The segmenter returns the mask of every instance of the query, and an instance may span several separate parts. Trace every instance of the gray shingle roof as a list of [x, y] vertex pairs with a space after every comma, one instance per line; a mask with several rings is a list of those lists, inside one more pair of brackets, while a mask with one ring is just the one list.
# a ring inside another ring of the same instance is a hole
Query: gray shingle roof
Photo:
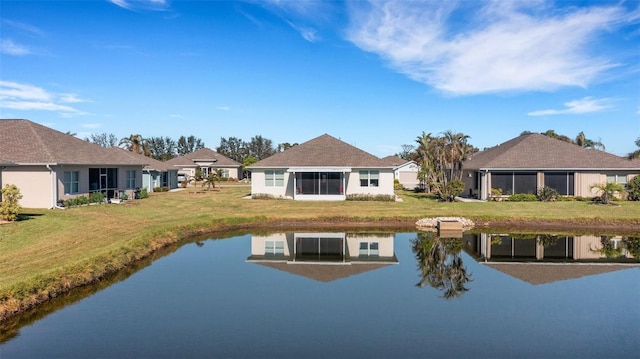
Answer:
[[195, 161], [205, 162], [209, 161], [214, 162], [216, 166], [239, 167], [242, 165], [240, 163], [208, 148], [204, 148], [182, 156], [179, 156], [165, 162], [173, 166], [193, 166]]
[[160, 161], [153, 158], [144, 156], [145, 155], [135, 153], [118, 147], [112, 147], [107, 150], [113, 151], [116, 155], [123, 156], [121, 155], [127, 156], [133, 159], [138, 161], [142, 161], [146, 163], [145, 170], [153, 170], [161, 172], [169, 170], [177, 170], [177, 168], [172, 165], [169, 165], [165, 162]]
[[470, 159], [464, 162], [464, 169], [635, 169], [640, 170], [640, 161], [634, 161], [605, 152], [593, 149], [588, 149], [540, 134], [525, 134], [510, 140], [499, 145], [474, 154]]
[[394, 155], [392, 155], [382, 158], [382, 162], [383, 160], [387, 165], [397, 167], [405, 164], [409, 162], [409, 161], [403, 159], [398, 156]]
[[0, 124], [0, 163], [33, 164], [68, 164], [91, 165], [145, 165], [149, 161], [132, 157], [122, 153], [116, 152], [38, 124], [28, 120], [16, 119], [1, 119]]
[[257, 162], [248, 167], [250, 168], [295, 167], [393, 167], [379, 158], [329, 135], [325, 134], [318, 137], [293, 147]]

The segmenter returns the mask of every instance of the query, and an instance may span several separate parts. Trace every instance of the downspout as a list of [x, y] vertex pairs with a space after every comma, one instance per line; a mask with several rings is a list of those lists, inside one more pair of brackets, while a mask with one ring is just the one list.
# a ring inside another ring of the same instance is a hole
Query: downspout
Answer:
[[50, 171], [51, 177], [51, 197], [52, 201], [51, 206], [48, 208], [51, 209], [58, 207], [57, 204], [57, 196], [56, 183], [55, 172], [50, 166], [50, 164], [45, 164], [46, 168]]

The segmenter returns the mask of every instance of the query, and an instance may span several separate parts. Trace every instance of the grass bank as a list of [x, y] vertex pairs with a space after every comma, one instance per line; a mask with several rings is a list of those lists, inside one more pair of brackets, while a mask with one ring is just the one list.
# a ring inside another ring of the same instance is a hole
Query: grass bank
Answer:
[[148, 257], [157, 250], [196, 234], [234, 229], [247, 229], [278, 226], [293, 226], [354, 225], [406, 227], [410, 229], [418, 218], [438, 216], [460, 216], [472, 219], [483, 226], [516, 227], [540, 225], [550, 228], [591, 228], [640, 232], [640, 202], [620, 202], [620, 206], [599, 206], [584, 202], [562, 202], [550, 203], [532, 202], [440, 203], [423, 195], [410, 192], [399, 193], [403, 202], [308, 202], [280, 200], [251, 200], [242, 198], [250, 193], [248, 187], [236, 186], [205, 193], [195, 194], [184, 191], [153, 194], [149, 199], [130, 201], [126, 204], [89, 206], [59, 210], [25, 210], [23, 214], [25, 220], [0, 226], [0, 322], [13, 315], [66, 292], [73, 288], [98, 281], [110, 273], [118, 272], [132, 263]]

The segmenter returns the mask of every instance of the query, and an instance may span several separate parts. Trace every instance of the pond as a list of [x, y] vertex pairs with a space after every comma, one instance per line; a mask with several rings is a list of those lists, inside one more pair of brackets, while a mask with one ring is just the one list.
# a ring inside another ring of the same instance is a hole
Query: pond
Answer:
[[640, 351], [640, 269], [638, 257], [640, 238], [587, 235], [572, 236], [490, 233], [467, 233], [446, 238], [429, 232], [411, 233], [338, 232], [316, 233], [302, 231], [293, 233], [260, 233], [189, 243], [143, 267], [124, 279], [92, 291], [92, 295], [73, 299], [41, 318], [5, 331], [0, 347], [0, 358], [139, 358], [210, 357], [221, 358], [341, 358], [345, 357], [388, 358], [444, 357], [469, 358], [574, 358], [635, 357]]

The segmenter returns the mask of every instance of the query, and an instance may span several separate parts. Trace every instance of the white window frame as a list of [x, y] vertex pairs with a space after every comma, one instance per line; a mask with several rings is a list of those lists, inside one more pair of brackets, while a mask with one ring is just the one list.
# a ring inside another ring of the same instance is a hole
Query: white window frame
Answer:
[[[359, 172], [360, 186], [363, 187], [379, 187], [379, 180], [380, 176], [378, 170], [363, 170]], [[365, 181], [367, 182], [362, 182]]]
[[265, 256], [284, 256], [284, 241], [280, 240], [268, 240], [264, 242], [265, 248]]
[[623, 185], [627, 185], [628, 180], [627, 182], [628, 175], [626, 174], [607, 174], [606, 178], [607, 176], [606, 182], [609, 183], [615, 183]]
[[283, 187], [284, 185], [284, 171], [270, 170], [265, 170], [265, 186], [268, 187]]
[[359, 247], [359, 257], [379, 257], [379, 242], [360, 242]]
[[65, 171], [63, 175], [64, 194], [75, 194], [79, 193], [79, 171]]

